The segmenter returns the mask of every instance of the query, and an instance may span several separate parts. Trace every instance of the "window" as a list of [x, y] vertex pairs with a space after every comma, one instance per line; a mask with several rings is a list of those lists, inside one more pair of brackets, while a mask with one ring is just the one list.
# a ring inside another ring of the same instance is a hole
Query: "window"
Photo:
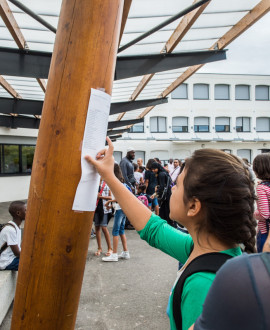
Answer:
[[193, 87], [193, 98], [196, 99], [209, 99], [209, 85], [207, 84], [194, 84]]
[[226, 117], [218, 117], [217, 119], [216, 117], [215, 128], [216, 132], [230, 132], [230, 118]]
[[186, 117], [173, 117], [172, 120], [172, 131], [175, 132], [188, 132], [188, 118]]
[[222, 84], [216, 84], [215, 87], [215, 99], [218, 100], [228, 100], [230, 99], [229, 86], [230, 85]]
[[195, 118], [194, 119], [194, 131], [197, 132], [209, 132], [209, 118], [207, 117], [197, 117]]
[[220, 150], [226, 152], [224, 153], [232, 154], [232, 150], [228, 149], [222, 149]]
[[143, 133], [144, 131], [144, 122], [140, 122], [142, 123], [138, 123], [134, 125], [131, 128], [130, 126], [129, 132], [132, 133]]
[[21, 146], [21, 153], [22, 171], [24, 173], [31, 173], [32, 169], [33, 160], [34, 156], [35, 148], [34, 146]]
[[255, 88], [255, 99], [258, 100], [269, 100], [269, 86], [259, 85], [258, 84]]
[[120, 151], [114, 151], [113, 154], [115, 161], [119, 164], [122, 158], [122, 152]]
[[246, 85], [236, 85], [235, 88], [235, 99], [238, 100], [250, 100], [250, 86]]
[[160, 132], [158, 133], [163, 133], [167, 131], [166, 118], [167, 117], [151, 117], [150, 120], [150, 131], [153, 133]]
[[239, 117], [237, 118], [236, 119], [236, 131], [239, 132], [250, 132], [250, 118], [246, 117]]
[[241, 158], [245, 158], [248, 159], [249, 163], [251, 162], [251, 150], [249, 149], [238, 149], [237, 152], [237, 156]]
[[188, 93], [187, 84], [182, 84], [176, 88], [172, 93], [172, 99], [187, 99], [188, 97]]
[[145, 151], [143, 151], [135, 150], [135, 155], [136, 161], [138, 158], [142, 158], [143, 160], [143, 164], [145, 164]]
[[270, 130], [270, 118], [268, 117], [258, 117], [256, 120], [256, 131], [259, 132], [269, 132]]
[[33, 160], [35, 148], [35, 146], [17, 145], [0, 144], [0, 174], [31, 174]]

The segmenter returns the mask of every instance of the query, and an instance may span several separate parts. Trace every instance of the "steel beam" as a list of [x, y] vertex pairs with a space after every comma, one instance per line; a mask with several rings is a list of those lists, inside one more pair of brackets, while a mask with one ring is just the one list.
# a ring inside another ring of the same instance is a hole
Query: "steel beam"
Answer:
[[[37, 115], [41, 115], [43, 105], [43, 101], [34, 100], [16, 99], [6, 98], [0, 97], [0, 113], [6, 114], [13, 113], [18, 114]], [[142, 108], [149, 106], [154, 106], [159, 104], [168, 103], [168, 98], [161, 98], [159, 99], [152, 99], [136, 101], [121, 102], [113, 103], [111, 104], [110, 115], [117, 114], [122, 112], [126, 112]]]
[[111, 129], [124, 126], [132, 125], [137, 123], [144, 122], [144, 118], [139, 118], [141, 119], [127, 120], [111, 122], [108, 123], [108, 129]]
[[[184, 52], [180, 53], [147, 55], [131, 56], [118, 57], [117, 60], [115, 72], [115, 80], [129, 78], [142, 75], [170, 70], [200, 64], [222, 60], [226, 59], [226, 50], [208, 50], [206, 51]], [[39, 78], [47, 78], [51, 60], [51, 53], [38, 51], [22, 50], [2, 47], [0, 50], [0, 74], [4, 75]]]

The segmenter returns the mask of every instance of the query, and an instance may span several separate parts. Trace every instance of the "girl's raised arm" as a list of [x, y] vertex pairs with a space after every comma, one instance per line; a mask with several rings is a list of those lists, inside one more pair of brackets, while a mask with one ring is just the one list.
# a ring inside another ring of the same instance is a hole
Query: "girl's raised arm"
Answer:
[[114, 149], [111, 140], [107, 136], [107, 140], [109, 148], [101, 150], [97, 155], [95, 160], [90, 156], [85, 156], [85, 159], [96, 168], [99, 173], [108, 185], [118, 203], [120, 204], [121, 208], [129, 220], [137, 231], [142, 230], [145, 226], [152, 214], [150, 210], [145, 206], [116, 178], [114, 174], [114, 162], [113, 151]]

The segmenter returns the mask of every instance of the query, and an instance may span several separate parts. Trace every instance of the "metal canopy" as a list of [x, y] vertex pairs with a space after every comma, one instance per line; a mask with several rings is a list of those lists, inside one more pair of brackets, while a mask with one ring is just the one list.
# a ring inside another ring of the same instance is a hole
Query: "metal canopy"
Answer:
[[[10, 116], [0, 115], [0, 126], [4, 127], [13, 128], [21, 128], [38, 129], [40, 124], [40, 120], [39, 118], [35, 118], [23, 116]], [[139, 119], [131, 120], [126, 120], [114, 122], [109, 122], [108, 125], [108, 129], [112, 129], [118, 127], [130, 125], [133, 125], [137, 123], [144, 122], [144, 118]], [[116, 133], [120, 133], [119, 131], [115, 130], [116, 131], [110, 131], [109, 134], [110, 136], [112, 132], [114, 136]]]
[[132, 125], [142, 122], [144, 122], [144, 118], [139, 118], [141, 119], [127, 120], [118, 121], [110, 122], [108, 124], [108, 129], [111, 129], [124, 126]]
[[[43, 101], [18, 99], [4, 98], [0, 98], [0, 112], [4, 114], [8, 114], [12, 113], [14, 114], [37, 115], [41, 115], [42, 113]], [[111, 103], [110, 115], [117, 114], [122, 112], [126, 112], [146, 107], [165, 103], [169, 102], [167, 98], [162, 98], [156, 99], [134, 101]]]
[[109, 136], [120, 134], [128, 131], [130, 129], [126, 128], [123, 128], [125, 129], [114, 130], [108, 131], [107, 134]]
[[[117, 60], [115, 74], [115, 80], [124, 79], [151, 73], [161, 72], [185, 67], [200, 64], [226, 59], [226, 51], [210, 50], [212, 51], [203, 51], [187, 52], [168, 54], [144, 55], [134, 56], [118, 57]], [[8, 48], [0, 48], [0, 74], [3, 75], [38, 78], [47, 78], [52, 54], [51, 53], [35, 51]]]

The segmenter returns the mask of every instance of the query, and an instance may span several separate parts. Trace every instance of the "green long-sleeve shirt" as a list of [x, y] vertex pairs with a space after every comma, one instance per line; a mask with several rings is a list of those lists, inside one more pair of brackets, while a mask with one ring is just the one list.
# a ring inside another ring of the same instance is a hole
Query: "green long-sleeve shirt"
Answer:
[[[152, 215], [144, 228], [138, 232], [141, 238], [146, 241], [152, 246], [159, 249], [184, 264], [187, 260], [193, 248], [193, 241], [191, 236], [180, 231], [168, 225], [166, 221], [153, 214]], [[201, 272], [192, 275], [186, 280], [183, 289], [181, 300], [182, 324], [183, 330], [187, 330], [196, 320], [201, 313], [204, 301], [210, 287], [215, 277], [215, 274], [206, 272]], [[174, 289], [173, 287], [170, 303], [170, 324], [171, 330], [176, 330], [176, 327], [173, 316], [173, 299]], [[220, 252], [233, 256], [241, 255], [241, 249], [239, 247]]]

